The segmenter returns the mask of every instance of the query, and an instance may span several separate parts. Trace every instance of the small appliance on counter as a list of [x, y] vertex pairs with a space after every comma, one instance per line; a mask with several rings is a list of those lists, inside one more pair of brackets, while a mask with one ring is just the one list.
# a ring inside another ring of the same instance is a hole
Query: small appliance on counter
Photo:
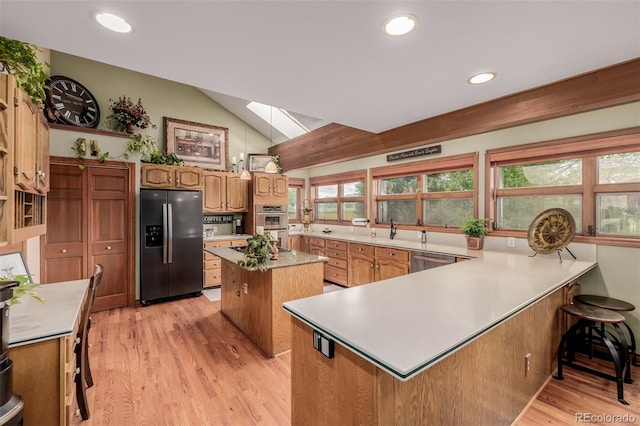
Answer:
[[242, 220], [240, 219], [236, 219], [234, 220], [235, 226], [235, 234], [239, 235], [243, 234]]

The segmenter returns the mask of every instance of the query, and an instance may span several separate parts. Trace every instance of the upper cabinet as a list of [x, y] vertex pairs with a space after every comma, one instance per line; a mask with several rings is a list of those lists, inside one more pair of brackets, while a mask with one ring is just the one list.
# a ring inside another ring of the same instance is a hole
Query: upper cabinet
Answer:
[[46, 233], [45, 214], [46, 194], [49, 189], [49, 127], [39, 107], [33, 104], [29, 96], [18, 87], [13, 76], [4, 74], [0, 78], [0, 246], [11, 244]]
[[255, 172], [253, 178], [253, 205], [288, 205], [288, 180], [287, 176], [276, 174], [271, 174], [259, 172]]
[[219, 172], [204, 172], [204, 199], [203, 211], [212, 213], [217, 212], [244, 212], [248, 211], [248, 181], [240, 179], [240, 175], [235, 173]]
[[196, 167], [175, 166], [141, 163], [141, 187], [146, 188], [176, 189], [199, 190], [203, 190], [203, 170]]

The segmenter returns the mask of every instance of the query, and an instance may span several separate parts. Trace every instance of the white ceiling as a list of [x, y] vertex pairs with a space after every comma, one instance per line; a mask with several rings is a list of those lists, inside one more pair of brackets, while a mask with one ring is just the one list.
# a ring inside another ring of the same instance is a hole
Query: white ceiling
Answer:
[[[168, 1], [115, 1], [0, 0], [0, 34], [55, 50], [199, 87], [225, 105], [240, 117], [244, 115], [229, 108], [235, 98], [258, 101], [312, 117], [373, 132], [378, 132], [634, 58], [640, 57], [640, 1], [371, 1]], [[382, 21], [395, 13], [412, 13], [420, 19], [416, 32], [394, 39], [381, 32]], [[133, 24], [136, 31], [130, 35], [114, 34], [96, 25], [89, 14], [96, 9], [118, 14]], [[465, 82], [472, 74], [484, 71], [497, 71], [498, 79], [485, 85], [471, 86]]]

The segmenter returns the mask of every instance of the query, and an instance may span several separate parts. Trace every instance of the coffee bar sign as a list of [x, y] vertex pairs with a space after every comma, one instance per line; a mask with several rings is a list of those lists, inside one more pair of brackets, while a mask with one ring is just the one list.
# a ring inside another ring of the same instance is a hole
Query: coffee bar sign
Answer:
[[441, 153], [441, 144], [433, 146], [406, 151], [387, 155], [387, 161], [392, 161], [410, 158], [437, 154]]

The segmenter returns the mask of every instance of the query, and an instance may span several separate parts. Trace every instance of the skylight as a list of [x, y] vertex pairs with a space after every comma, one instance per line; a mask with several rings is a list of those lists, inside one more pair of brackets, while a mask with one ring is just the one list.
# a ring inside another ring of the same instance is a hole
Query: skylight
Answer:
[[252, 101], [246, 106], [248, 108], [266, 122], [272, 126], [278, 131], [290, 139], [300, 136], [309, 132], [310, 130], [297, 120], [284, 109]]

